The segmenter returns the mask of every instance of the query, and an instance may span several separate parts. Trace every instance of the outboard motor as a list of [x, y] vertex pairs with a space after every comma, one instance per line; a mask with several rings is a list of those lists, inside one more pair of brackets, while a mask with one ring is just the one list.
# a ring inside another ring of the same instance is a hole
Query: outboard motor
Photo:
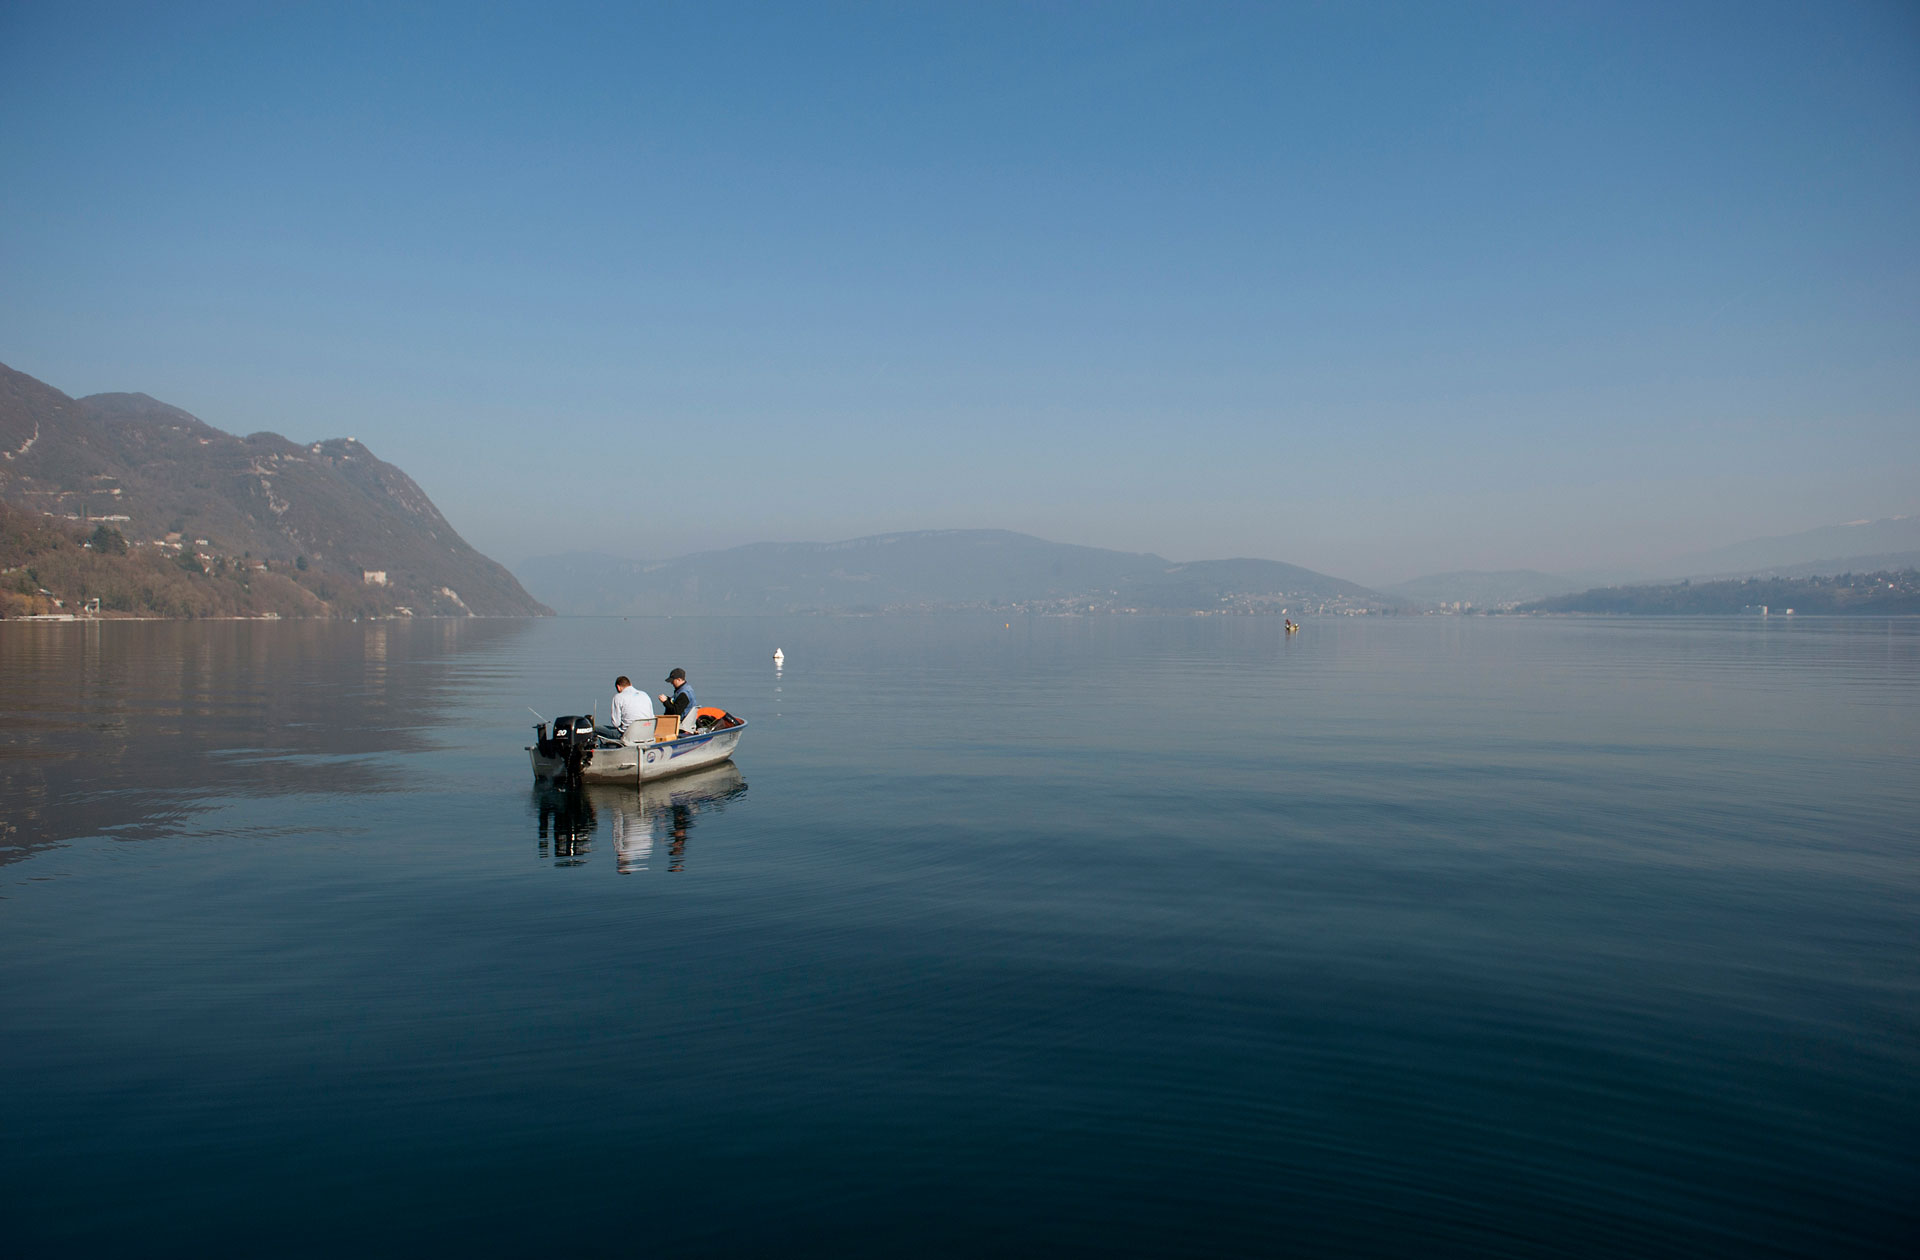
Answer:
[[541, 756], [562, 760], [564, 779], [571, 784], [579, 781], [583, 770], [590, 763], [597, 740], [592, 716], [561, 716], [554, 721], [551, 738], [547, 735], [545, 724], [535, 727]]

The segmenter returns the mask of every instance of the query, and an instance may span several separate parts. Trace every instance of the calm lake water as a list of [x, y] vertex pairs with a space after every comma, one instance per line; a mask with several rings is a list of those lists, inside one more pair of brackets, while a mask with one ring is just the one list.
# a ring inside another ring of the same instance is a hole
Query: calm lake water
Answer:
[[[0, 1201], [7, 1254], [666, 1253], [1910, 1256], [1920, 1235], [1920, 622], [1324, 619], [1288, 640], [1266, 619], [897, 619], [0, 625]], [[751, 723], [735, 766], [669, 788], [536, 792], [523, 751], [533, 715], [599, 710], [620, 671], [656, 692], [669, 665]]]

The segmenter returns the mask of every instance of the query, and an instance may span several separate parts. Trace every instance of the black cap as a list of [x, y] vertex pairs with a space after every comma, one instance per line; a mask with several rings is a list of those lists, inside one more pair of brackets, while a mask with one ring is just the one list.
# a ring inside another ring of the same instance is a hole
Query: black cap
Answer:
[[669, 682], [679, 679], [684, 681], [687, 675], [683, 669], [676, 667], [670, 671], [665, 680]]

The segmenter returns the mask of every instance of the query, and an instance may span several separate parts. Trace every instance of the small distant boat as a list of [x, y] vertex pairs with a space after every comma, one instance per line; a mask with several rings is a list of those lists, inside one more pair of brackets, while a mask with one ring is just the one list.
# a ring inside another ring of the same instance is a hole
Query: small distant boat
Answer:
[[776, 648], [772, 657], [777, 669], [784, 664], [784, 652], [780, 649]]
[[588, 783], [645, 783], [729, 761], [748, 723], [720, 708], [703, 707], [696, 711], [696, 727], [691, 733], [677, 734], [678, 718], [656, 718], [656, 731], [665, 738], [638, 744], [624, 744], [612, 729], [596, 727], [591, 715], [567, 716], [536, 725], [536, 743], [526, 747], [535, 779]]

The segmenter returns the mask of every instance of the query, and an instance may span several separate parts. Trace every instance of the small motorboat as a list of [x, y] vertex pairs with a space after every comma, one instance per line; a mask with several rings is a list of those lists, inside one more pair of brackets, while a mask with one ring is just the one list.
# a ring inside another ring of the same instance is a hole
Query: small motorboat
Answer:
[[536, 744], [527, 746], [534, 778], [572, 783], [608, 783], [639, 784], [708, 767], [730, 759], [748, 723], [722, 709], [703, 706], [696, 711], [694, 731], [680, 734], [678, 717], [656, 718], [656, 738], [643, 743], [623, 743], [615, 730], [596, 726], [591, 715], [566, 716], [536, 725]]

